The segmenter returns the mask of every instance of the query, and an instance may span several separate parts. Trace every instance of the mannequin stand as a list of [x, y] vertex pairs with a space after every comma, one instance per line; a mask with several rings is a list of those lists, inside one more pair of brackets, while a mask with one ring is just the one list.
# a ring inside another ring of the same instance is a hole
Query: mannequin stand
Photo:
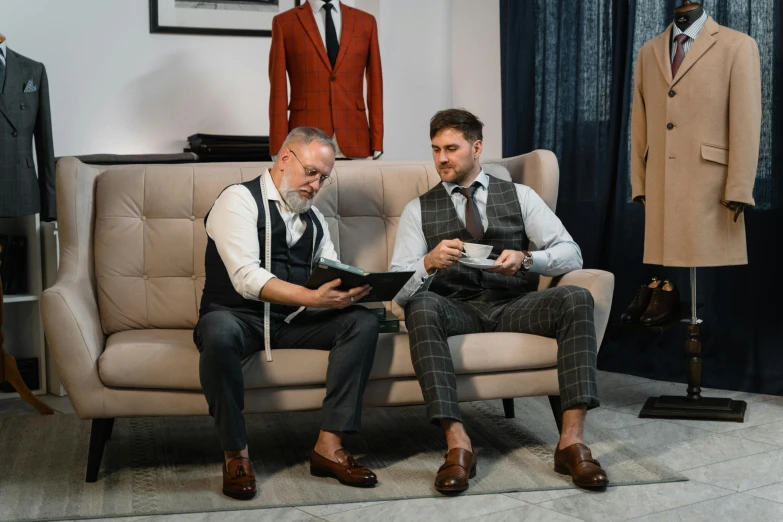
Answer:
[[50, 415], [54, 413], [52, 409], [38, 399], [29, 389], [23, 381], [21, 376], [15, 358], [4, 352], [3, 347], [4, 338], [2, 333], [3, 317], [3, 303], [2, 283], [0, 280], [0, 383], [9, 382], [19, 394], [22, 399], [37, 410], [42, 415]]
[[688, 338], [686, 342], [688, 387], [686, 396], [668, 396], [652, 397], [648, 399], [639, 414], [639, 418], [687, 419], [744, 422], [744, 416], [747, 406], [745, 401], [738, 401], [727, 398], [701, 397], [701, 377], [702, 371], [701, 342], [699, 338], [699, 324], [703, 321], [697, 318], [696, 305], [696, 268], [691, 266], [690, 271], [691, 303], [691, 318], [688, 327]]

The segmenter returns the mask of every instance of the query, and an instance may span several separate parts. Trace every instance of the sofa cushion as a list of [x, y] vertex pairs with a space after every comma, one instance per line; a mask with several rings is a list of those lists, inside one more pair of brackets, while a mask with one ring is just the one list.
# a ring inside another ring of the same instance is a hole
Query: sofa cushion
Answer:
[[[192, 340], [192, 330], [132, 330], [115, 334], [108, 338], [105, 349], [98, 362], [99, 375], [103, 383], [108, 387], [129, 388], [201, 390], [199, 375], [199, 353]], [[527, 334], [505, 333], [484, 333], [455, 336], [449, 339], [456, 374], [490, 373], [505, 371], [556, 367], [557, 349], [555, 340]], [[279, 349], [274, 351], [274, 361], [268, 364], [260, 351], [243, 362], [243, 371], [246, 388], [324, 384], [329, 352], [303, 349]], [[407, 332], [403, 328], [399, 334], [381, 334], [370, 379], [414, 377], [410, 355]]]

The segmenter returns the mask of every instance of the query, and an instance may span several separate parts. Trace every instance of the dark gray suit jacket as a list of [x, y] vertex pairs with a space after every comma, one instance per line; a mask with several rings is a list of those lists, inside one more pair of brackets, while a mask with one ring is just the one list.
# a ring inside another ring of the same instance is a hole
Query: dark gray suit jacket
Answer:
[[[6, 60], [6, 76], [0, 99], [0, 218], [41, 213], [41, 220], [47, 221], [56, 220], [55, 180], [55, 166], [47, 75], [43, 65], [19, 54], [8, 48]], [[33, 136], [35, 141], [38, 170], [37, 177], [33, 158]], [[24, 92], [27, 85], [34, 92]]]

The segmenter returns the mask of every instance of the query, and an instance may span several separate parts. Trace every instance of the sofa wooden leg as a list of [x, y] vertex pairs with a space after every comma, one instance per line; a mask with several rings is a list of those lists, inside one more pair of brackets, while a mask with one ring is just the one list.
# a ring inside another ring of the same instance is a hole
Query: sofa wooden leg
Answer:
[[506, 419], [507, 418], [515, 418], [515, 413], [514, 400], [512, 397], [507, 399], [502, 399], [503, 406]]
[[107, 419], [108, 423], [108, 425], [106, 429], [106, 438], [105, 436], [106, 441], [112, 440], [111, 439], [112, 434], [115, 418], [110, 418], [112, 419]]
[[110, 436], [114, 420], [112, 417], [111, 419], [93, 419], [92, 422], [86, 476], [86, 482], [92, 483], [97, 481], [99, 471], [105, 444]]
[[554, 416], [557, 427], [559, 433], [562, 433], [562, 421], [563, 417], [561, 405], [561, 399], [559, 395], [551, 395], [547, 398], [549, 398], [550, 405]]

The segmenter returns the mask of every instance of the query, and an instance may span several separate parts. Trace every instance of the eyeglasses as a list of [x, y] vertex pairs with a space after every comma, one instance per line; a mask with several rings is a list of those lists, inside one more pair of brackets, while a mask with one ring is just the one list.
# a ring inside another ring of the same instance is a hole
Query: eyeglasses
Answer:
[[331, 183], [331, 175], [322, 175], [315, 169], [309, 169], [305, 167], [294, 151], [289, 149], [290, 153], [295, 157], [302, 167], [304, 171], [306, 178], [310, 180], [310, 182], [314, 181], [317, 177], [321, 186], [325, 186]]

